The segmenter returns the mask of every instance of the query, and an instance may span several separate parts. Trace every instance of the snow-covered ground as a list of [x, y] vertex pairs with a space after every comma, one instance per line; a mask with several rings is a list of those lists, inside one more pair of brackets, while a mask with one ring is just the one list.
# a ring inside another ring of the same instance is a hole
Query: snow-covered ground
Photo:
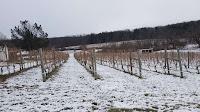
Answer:
[[198, 49], [198, 46], [200, 45], [196, 44], [188, 44], [182, 49], [189, 50], [194, 50]]
[[[20, 64], [10, 64], [0, 63], [1, 64], [2, 64], [0, 67], [0, 71], [1, 69], [0, 74], [1, 75], [7, 75], [11, 73], [19, 72], [20, 70]], [[30, 68], [38, 65], [37, 64], [36, 62], [28, 62], [28, 61], [23, 64], [24, 69]]]
[[143, 71], [143, 75], [145, 76], [145, 79], [141, 79], [105, 66], [99, 65], [97, 66], [98, 74], [102, 76], [102, 80], [95, 80], [90, 73], [89, 73], [74, 59], [73, 54], [70, 54], [70, 58], [60, 69], [53, 77], [46, 82], [42, 82], [42, 78], [40, 68], [35, 68], [27, 71], [23, 73], [18, 76], [11, 78], [5, 82], [0, 84], [0, 111], [6, 112], [15, 111], [15, 112], [22, 111], [26, 112], [29, 111], [69, 111], [75, 112], [98, 111], [106, 111], [110, 108], [148, 108], [160, 111], [169, 111], [173, 110], [180, 111], [200, 111], [200, 75], [186, 74], [186, 78], [182, 79], [178, 77], [169, 76], [152, 72]]

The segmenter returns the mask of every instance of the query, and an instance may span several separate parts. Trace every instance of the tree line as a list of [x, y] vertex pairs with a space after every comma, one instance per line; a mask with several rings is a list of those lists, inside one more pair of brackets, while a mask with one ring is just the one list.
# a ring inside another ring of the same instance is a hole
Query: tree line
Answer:
[[16, 26], [12, 29], [11, 30], [11, 34], [12, 40], [5, 40], [5, 36], [0, 35], [0, 44], [6, 44], [10, 46], [14, 46], [22, 49], [29, 50], [35, 50], [40, 48], [49, 47], [61, 48], [63, 47], [83, 45], [102, 43], [115, 42], [123, 41], [136, 40], [143, 40], [158, 39], [162, 39], [166, 40], [168, 45], [169, 44], [173, 45], [182, 44], [177, 40], [180, 39], [187, 39], [190, 41], [195, 42], [200, 45], [200, 20], [180, 23], [163, 26], [153, 27], [148, 27], [131, 30], [124, 30], [109, 32], [103, 32], [96, 34], [81, 35], [71, 36], [62, 37], [48, 38], [48, 34], [47, 33], [43, 31], [42, 26], [37, 24], [37, 23], [32, 24], [28, 21], [27, 20], [23, 21], [20, 21], [20, 25]]
[[122, 41], [135, 40], [154, 39], [165, 39], [169, 41], [169, 42], [173, 42], [174, 39], [188, 39], [196, 41], [199, 40], [200, 34], [200, 20], [196, 21], [193, 21], [180, 23], [163, 26], [153, 27], [147, 27], [131, 30], [125, 30], [109, 32], [103, 32], [96, 34], [81, 35], [75, 36], [58, 37], [49, 39], [49, 44], [50, 46], [59, 47], [63, 47], [81, 45], [94, 44], [98, 43], [115, 42]]

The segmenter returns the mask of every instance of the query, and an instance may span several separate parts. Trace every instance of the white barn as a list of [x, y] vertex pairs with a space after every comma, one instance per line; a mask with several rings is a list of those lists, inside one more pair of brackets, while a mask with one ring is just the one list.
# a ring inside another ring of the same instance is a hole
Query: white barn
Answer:
[[5, 61], [7, 61], [9, 58], [8, 53], [8, 49], [6, 45], [2, 46], [0, 46], [0, 62]]

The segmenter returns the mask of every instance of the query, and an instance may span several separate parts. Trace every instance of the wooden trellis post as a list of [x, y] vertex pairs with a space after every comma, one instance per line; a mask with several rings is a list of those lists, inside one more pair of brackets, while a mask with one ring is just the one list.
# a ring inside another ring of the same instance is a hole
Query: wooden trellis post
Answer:
[[132, 62], [132, 53], [130, 52], [129, 54], [130, 58], [129, 56], [130, 60], [129, 59], [130, 63], [131, 74], [133, 74], [133, 70], [132, 65], [133, 67]]
[[86, 51], [84, 49], [83, 56], [82, 58], [84, 59], [82, 59], [84, 63], [84, 65], [85, 67], [87, 63], [86, 56]]
[[20, 49], [19, 53], [20, 51], [20, 70], [23, 70], [24, 69], [23, 62], [22, 50]]
[[137, 51], [138, 59], [139, 68], [138, 66], [139, 70], [139, 75], [141, 79], [142, 77], [142, 65], [140, 57], [140, 55], [139, 51]]
[[190, 54], [189, 50], [187, 54], [188, 58], [187, 60], [188, 66], [189, 69], [190, 67]]
[[40, 58], [41, 66], [42, 74], [43, 82], [47, 81], [46, 80], [46, 71], [44, 67], [43, 53], [42, 48], [39, 49]]
[[96, 61], [95, 50], [93, 48], [91, 55], [92, 53], [92, 70], [95, 76], [97, 75], [96, 66]]
[[103, 58], [101, 54], [100, 59], [100, 64], [103, 65]]
[[123, 63], [123, 58], [122, 58], [123, 56], [120, 52], [120, 57], [121, 59], [120, 59], [122, 70], [124, 70]]
[[53, 49], [53, 65], [56, 69], [56, 58], [55, 53], [55, 49]]
[[30, 51], [28, 52], [29, 62], [29, 67], [32, 67], [32, 53], [31, 55], [32, 51]]
[[167, 69], [167, 70], [168, 74], [167, 72], [168, 76], [170, 74], [169, 63], [168, 54], [166, 48], [165, 50], [165, 56], [164, 54], [165, 58], [164, 56], [165, 60], [165, 69]]
[[180, 51], [181, 50], [177, 49], [178, 56], [178, 60], [180, 69], [180, 73], [182, 79], [183, 77], [182, 64], [181, 62]]
[[113, 51], [112, 55], [113, 67], [114, 69], [115, 67], [115, 59], [114, 55], [115, 55]]
[[96, 79], [100, 79], [100, 78], [97, 73], [96, 62], [95, 50], [94, 48], [91, 52], [91, 62], [92, 66], [91, 64], [92, 68], [92, 71], [91, 72], [93, 76], [95, 79], [96, 81]]

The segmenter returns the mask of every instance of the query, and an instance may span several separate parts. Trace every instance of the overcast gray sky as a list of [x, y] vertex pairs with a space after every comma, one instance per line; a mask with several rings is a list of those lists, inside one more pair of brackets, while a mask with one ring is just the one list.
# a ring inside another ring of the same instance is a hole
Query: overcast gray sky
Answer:
[[186, 21], [195, 20], [200, 20], [200, 0], [0, 0], [0, 31], [9, 37], [10, 37], [10, 29], [19, 24], [19, 20], [24, 20], [26, 19], [33, 23], [36, 22], [42, 25], [44, 29], [49, 35], [49, 37], [60, 36], [72, 35], [81, 34], [96, 33], [104, 31], [112, 31], [126, 29], [131, 29], [143, 27], [151, 27], [159, 25], [163, 25]]

